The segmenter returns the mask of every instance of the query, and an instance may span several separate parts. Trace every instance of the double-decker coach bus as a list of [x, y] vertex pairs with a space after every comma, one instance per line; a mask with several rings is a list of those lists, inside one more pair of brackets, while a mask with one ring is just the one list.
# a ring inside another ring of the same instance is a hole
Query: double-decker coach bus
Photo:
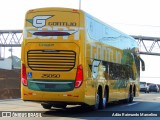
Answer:
[[134, 96], [138, 96], [139, 92], [140, 66], [141, 62], [143, 70], [144, 68], [144, 63], [139, 54], [138, 47], [135, 40], [131, 37], [102, 22], [81, 10], [78, 10], [66, 8], [40, 8], [38, 9], [29, 10], [26, 15], [25, 22], [25, 26], [23, 32], [22, 53], [21, 58], [22, 62], [21, 73], [21, 96], [24, 101], [29, 101], [38, 102], [46, 109], [51, 109], [51, 107], [59, 107], [64, 108], [68, 105], [81, 105], [92, 106], [95, 110], [105, 108], [108, 102], [123, 100], [127, 102], [132, 102]]

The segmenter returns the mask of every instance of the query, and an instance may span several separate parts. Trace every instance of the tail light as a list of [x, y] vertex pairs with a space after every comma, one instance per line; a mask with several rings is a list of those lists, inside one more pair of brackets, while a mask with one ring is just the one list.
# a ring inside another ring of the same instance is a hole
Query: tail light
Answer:
[[28, 82], [27, 81], [26, 68], [25, 64], [22, 64], [21, 73], [22, 84], [26, 86], [27, 86]]
[[75, 88], [79, 88], [81, 85], [83, 81], [83, 69], [82, 65], [79, 65], [77, 68], [76, 78], [75, 83]]

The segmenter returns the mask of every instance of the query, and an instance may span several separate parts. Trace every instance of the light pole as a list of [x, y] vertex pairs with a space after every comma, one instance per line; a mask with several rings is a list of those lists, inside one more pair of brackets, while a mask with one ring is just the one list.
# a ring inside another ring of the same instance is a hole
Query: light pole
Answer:
[[79, 10], [81, 10], [81, 0], [79, 0]]
[[9, 50], [11, 53], [11, 69], [13, 69], [13, 54], [12, 53], [13, 51], [12, 46]]

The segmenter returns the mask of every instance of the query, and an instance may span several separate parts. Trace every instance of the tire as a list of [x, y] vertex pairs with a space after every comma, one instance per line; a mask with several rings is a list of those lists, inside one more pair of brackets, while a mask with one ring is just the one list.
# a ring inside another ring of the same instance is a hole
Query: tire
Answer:
[[133, 101], [134, 96], [132, 91], [129, 90], [128, 97], [128, 98], [124, 100], [124, 103], [132, 103]]
[[105, 88], [104, 93], [103, 99], [101, 95], [100, 99], [100, 109], [102, 109], [106, 108], [108, 102], [107, 99], [107, 90]]
[[96, 95], [95, 105], [92, 106], [92, 110], [96, 111], [97, 110], [99, 109], [100, 105], [100, 99], [99, 90]]
[[133, 101], [133, 97], [134, 99], [133, 92], [131, 90], [129, 93], [129, 99], [128, 97], [129, 101], [127, 102], [132, 103]]
[[52, 105], [53, 104], [41, 104], [44, 109], [51, 109]]

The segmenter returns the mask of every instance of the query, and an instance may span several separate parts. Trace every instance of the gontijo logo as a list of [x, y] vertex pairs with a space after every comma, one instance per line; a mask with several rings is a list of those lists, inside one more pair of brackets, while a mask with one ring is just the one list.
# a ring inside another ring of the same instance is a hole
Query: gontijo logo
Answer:
[[54, 22], [52, 21], [47, 23], [46, 21], [56, 15], [40, 15], [33, 17], [33, 19], [27, 19], [26, 21], [32, 24], [32, 26], [26, 26], [24, 30], [24, 35], [22, 36], [26, 39], [34, 39], [36, 38], [48, 40], [46, 39], [56, 39], [54, 40], [58, 39], [59, 36], [62, 36], [62, 40], [68, 40], [69, 35], [74, 35], [74, 40], [79, 40], [80, 30], [83, 30], [83, 28], [79, 27], [76, 22], [60, 22], [62, 21]]
[[32, 19], [26, 20], [31, 23], [32, 23], [33, 26], [37, 28], [41, 28], [45, 26], [46, 26], [46, 20], [54, 16], [49, 16], [45, 15], [47, 16], [36, 16]]

